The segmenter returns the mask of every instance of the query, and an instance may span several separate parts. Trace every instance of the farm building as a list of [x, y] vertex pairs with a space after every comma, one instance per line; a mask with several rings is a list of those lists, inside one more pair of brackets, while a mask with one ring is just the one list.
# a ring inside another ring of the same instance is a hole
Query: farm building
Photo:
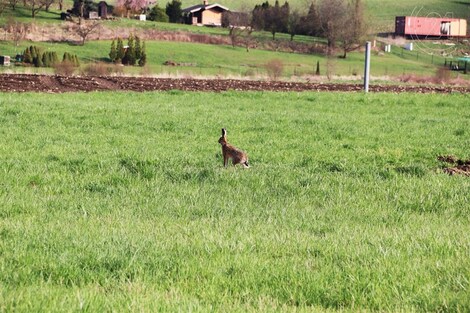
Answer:
[[467, 33], [467, 22], [465, 19], [428, 17], [399, 16], [396, 17], [395, 34], [399, 36], [414, 37], [466, 37]]
[[222, 26], [222, 14], [230, 9], [218, 4], [208, 4], [207, 0], [205, 0], [202, 4], [189, 7], [182, 10], [184, 19], [186, 24], [198, 25], [217, 26]]

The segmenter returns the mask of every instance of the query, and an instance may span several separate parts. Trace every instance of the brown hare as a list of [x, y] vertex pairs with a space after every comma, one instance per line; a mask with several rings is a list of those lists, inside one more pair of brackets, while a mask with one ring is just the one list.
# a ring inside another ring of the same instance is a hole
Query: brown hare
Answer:
[[226, 139], [227, 132], [225, 128], [222, 128], [222, 137], [217, 141], [221, 144], [224, 162], [224, 167], [227, 167], [229, 159], [232, 159], [232, 163], [233, 165], [240, 164], [245, 168], [249, 167], [247, 154], [243, 151], [235, 147], [227, 142], [227, 137]]

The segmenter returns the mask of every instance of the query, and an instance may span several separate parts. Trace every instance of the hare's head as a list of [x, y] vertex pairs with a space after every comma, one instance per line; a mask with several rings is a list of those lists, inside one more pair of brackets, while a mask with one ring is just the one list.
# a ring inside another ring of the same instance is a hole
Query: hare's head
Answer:
[[222, 136], [219, 138], [218, 142], [222, 145], [226, 145], [227, 143], [226, 135], [227, 133], [225, 128], [222, 128]]

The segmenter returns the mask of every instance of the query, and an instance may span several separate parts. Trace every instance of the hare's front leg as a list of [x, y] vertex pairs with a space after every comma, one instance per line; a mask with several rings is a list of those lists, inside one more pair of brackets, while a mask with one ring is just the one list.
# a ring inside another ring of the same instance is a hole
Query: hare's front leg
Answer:
[[228, 165], [228, 160], [229, 162], [228, 158], [229, 159], [227, 154], [224, 152], [223, 153], [223, 157], [224, 167], [227, 167]]

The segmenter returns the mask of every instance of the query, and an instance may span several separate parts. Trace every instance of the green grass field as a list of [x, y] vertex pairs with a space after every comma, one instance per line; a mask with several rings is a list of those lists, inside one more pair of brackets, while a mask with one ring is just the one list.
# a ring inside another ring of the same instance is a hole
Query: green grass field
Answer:
[[[371, 0], [364, 0], [368, 20], [372, 27], [374, 32], [394, 32], [395, 16], [411, 15], [416, 16], [449, 16], [461, 18], [470, 18], [470, 1], [466, 0], [460, 1], [448, 0], [428, 0], [424, 1], [414, 0], [399, 0], [393, 1]], [[252, 10], [256, 4], [260, 4], [264, 1], [255, 2], [251, 0], [224, 0], [222, 1], [212, 1], [209, 3], [218, 3], [234, 11], [242, 10], [247, 11]], [[0, 23], [4, 23], [9, 16], [13, 16], [19, 20], [25, 22], [31, 22], [31, 14], [30, 10], [19, 5], [15, 11], [11, 11], [8, 6], [0, 17]], [[58, 9], [56, 5], [51, 6], [50, 12], [40, 11], [35, 20], [36, 23], [43, 23], [60, 22]], [[302, 12], [307, 11], [311, 1], [301, 0], [290, 0], [289, 3], [292, 9]], [[203, 2], [198, 0], [193, 1], [189, 0], [182, 0], [182, 8], [191, 6]], [[118, 23], [122, 25], [133, 24], [138, 24], [138, 27], [148, 27], [149, 23], [136, 23], [124, 20]], [[67, 0], [63, 3], [66, 9], [71, 8], [74, 2]], [[174, 29], [174, 25], [161, 26], [164, 28]], [[158, 4], [164, 8], [168, 0]], [[185, 26], [179, 25], [177, 29], [187, 29]], [[199, 32], [198, 28], [191, 28], [188, 30]], [[108, 4], [115, 5], [116, 1], [110, 0]], [[206, 30], [206, 32], [217, 32], [217, 29]], [[275, 1], [269, 1], [272, 6]], [[283, 4], [284, 0], [279, 2]], [[116, 24], [116, 21], [110, 24]]]
[[[148, 66], [145, 74], [204, 76], [229, 76], [253, 78], [266, 78], [266, 63], [273, 59], [281, 59], [284, 66], [283, 78], [300, 77], [315, 74], [317, 60], [320, 61], [321, 75], [326, 75], [328, 67], [327, 60], [324, 55], [286, 53], [252, 49], [248, 54], [244, 48], [220, 45], [214, 45], [161, 41], [146, 41], [147, 61]], [[379, 79], [384, 76], [397, 76], [409, 73], [420, 75], [434, 76], [437, 66], [444, 64], [444, 58], [437, 56], [431, 57], [421, 52], [404, 52], [399, 48], [395, 48], [393, 54], [373, 54], [371, 61], [371, 75]], [[65, 51], [78, 55], [83, 65], [99, 61], [109, 62], [108, 55], [111, 44], [111, 41], [89, 41], [83, 46], [72, 45], [65, 43], [53, 43], [41, 42], [33, 43], [24, 41], [16, 48], [12, 42], [0, 42], [0, 51], [13, 56], [33, 44], [40, 47], [45, 51], [56, 51], [61, 57]], [[330, 70], [335, 75], [350, 76], [360, 81], [363, 72], [364, 56], [363, 52], [349, 53], [347, 59], [334, 58]], [[53, 73], [53, 69], [26, 67], [1, 67], [0, 72], [17, 71], [15, 72]], [[127, 67], [122, 69], [127, 74], [141, 74], [142, 68], [138, 67]], [[162, 64], [169, 60], [187, 64], [187, 66], [166, 66]]]
[[[294, 311], [468, 312], [470, 308], [470, 236], [469, 178], [447, 176], [435, 156], [450, 153], [462, 158], [469, 158], [469, 95], [444, 95], [313, 93], [189, 93], [173, 91], [160, 93], [0, 94], [0, 271], [0, 312], [139, 311], [251, 312]], [[223, 168], [218, 138], [222, 127], [227, 127], [229, 141], [249, 152], [251, 169]]]

